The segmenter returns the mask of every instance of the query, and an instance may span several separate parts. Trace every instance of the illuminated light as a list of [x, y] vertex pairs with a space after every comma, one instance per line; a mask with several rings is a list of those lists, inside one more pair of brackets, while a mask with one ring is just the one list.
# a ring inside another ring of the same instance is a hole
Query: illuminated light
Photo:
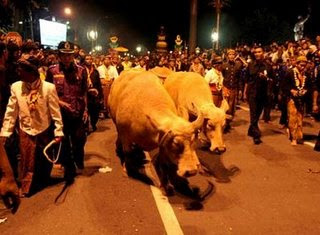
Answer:
[[198, 54], [200, 53], [200, 48], [198, 47], [195, 48], [195, 53]]
[[71, 23], [68, 21], [65, 23], [68, 25]]
[[102, 51], [102, 46], [100, 45], [96, 45], [95, 48], [96, 51]]
[[72, 27], [68, 26], [67, 25], [67, 29], [70, 29]]
[[172, 54], [174, 52], [170, 51], [169, 53]]
[[64, 9], [64, 13], [67, 15], [71, 15], [72, 13], [72, 12], [71, 8], [67, 7]]
[[92, 30], [88, 32], [87, 35], [89, 40], [93, 41], [97, 39], [98, 35], [97, 31]]
[[150, 51], [147, 51], [148, 54], [150, 54]]
[[211, 35], [211, 38], [213, 42], [217, 42], [219, 37], [218, 33], [217, 32], [213, 32]]
[[23, 23], [23, 21], [19, 21], [19, 24], [22, 25]]
[[139, 54], [142, 50], [142, 47], [141, 46], [137, 46], [136, 50]]
[[56, 19], [53, 15], [52, 20], [54, 22], [56, 22]]

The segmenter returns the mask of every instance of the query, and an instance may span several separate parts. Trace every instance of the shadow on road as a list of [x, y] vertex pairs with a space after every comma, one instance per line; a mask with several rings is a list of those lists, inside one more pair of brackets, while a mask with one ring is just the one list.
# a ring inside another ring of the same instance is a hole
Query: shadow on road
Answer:
[[214, 154], [208, 150], [204, 150], [203, 148], [197, 150], [198, 155], [200, 162], [204, 168], [205, 172], [208, 173], [214, 177], [218, 183], [227, 183], [231, 182], [231, 177], [235, 176], [240, 173], [240, 169], [236, 166], [231, 166], [228, 168], [226, 168], [222, 160], [223, 155], [215, 154]]

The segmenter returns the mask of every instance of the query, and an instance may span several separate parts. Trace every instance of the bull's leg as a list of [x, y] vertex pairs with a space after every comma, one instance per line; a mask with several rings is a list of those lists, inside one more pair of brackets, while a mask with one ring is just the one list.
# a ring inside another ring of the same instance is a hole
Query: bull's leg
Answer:
[[161, 155], [159, 154], [156, 158], [153, 163], [154, 163], [155, 169], [159, 178], [160, 182], [160, 188], [163, 194], [167, 196], [173, 196], [174, 194], [173, 186], [169, 185], [168, 171], [167, 167], [165, 163], [161, 162]]
[[172, 165], [171, 164], [168, 168], [168, 174], [170, 182], [174, 187], [175, 190], [180, 193], [184, 195], [195, 199], [199, 199], [199, 194], [200, 190], [199, 187], [193, 186], [195, 187], [191, 187], [189, 184], [189, 182], [186, 178], [178, 176], [176, 172], [177, 172], [177, 170], [176, 166]]
[[141, 181], [149, 185], [154, 185], [154, 182], [147, 176], [145, 172], [144, 165], [146, 162], [146, 158], [144, 153], [142, 149], [136, 145], [131, 147], [131, 151], [125, 151], [124, 154], [125, 167], [127, 171], [128, 176], [129, 176], [136, 179]]
[[119, 137], [118, 137], [116, 141], [116, 153], [119, 158], [120, 158], [121, 164], [123, 166], [124, 166], [125, 160], [125, 154], [123, 150], [123, 146], [121, 141]]

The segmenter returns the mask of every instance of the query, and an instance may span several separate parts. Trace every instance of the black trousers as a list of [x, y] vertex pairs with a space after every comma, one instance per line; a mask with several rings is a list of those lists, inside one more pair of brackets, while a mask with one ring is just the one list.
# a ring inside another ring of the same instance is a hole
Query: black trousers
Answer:
[[258, 126], [258, 122], [264, 107], [268, 100], [266, 95], [259, 95], [261, 96], [253, 95], [249, 95], [248, 98], [249, 105], [250, 111], [250, 125], [248, 131], [248, 135], [254, 138], [260, 138], [261, 136], [261, 132]]
[[280, 121], [279, 119], [279, 124], [283, 125], [288, 126], [288, 111], [287, 107], [288, 101], [288, 97], [284, 95], [279, 96], [281, 97], [279, 101], [279, 108], [281, 112]]
[[90, 119], [90, 123], [92, 127], [96, 127], [97, 121], [98, 123], [100, 108], [100, 104], [95, 102], [89, 103], [88, 101], [88, 111]]
[[78, 168], [83, 169], [84, 167], [84, 148], [86, 141], [86, 132], [85, 125], [81, 117], [75, 118], [63, 117], [63, 121], [64, 129], [63, 129], [65, 137], [64, 137], [62, 150], [61, 157], [62, 155], [61, 163], [65, 168], [65, 176], [66, 178], [75, 176], [75, 164]]

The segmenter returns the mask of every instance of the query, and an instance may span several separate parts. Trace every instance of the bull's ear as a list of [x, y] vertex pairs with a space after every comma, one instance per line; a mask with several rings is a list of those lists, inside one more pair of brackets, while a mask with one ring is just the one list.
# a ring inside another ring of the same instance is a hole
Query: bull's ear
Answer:
[[225, 100], [227, 99], [223, 99], [220, 107], [224, 112], [227, 112], [229, 109], [229, 105], [227, 101]]

